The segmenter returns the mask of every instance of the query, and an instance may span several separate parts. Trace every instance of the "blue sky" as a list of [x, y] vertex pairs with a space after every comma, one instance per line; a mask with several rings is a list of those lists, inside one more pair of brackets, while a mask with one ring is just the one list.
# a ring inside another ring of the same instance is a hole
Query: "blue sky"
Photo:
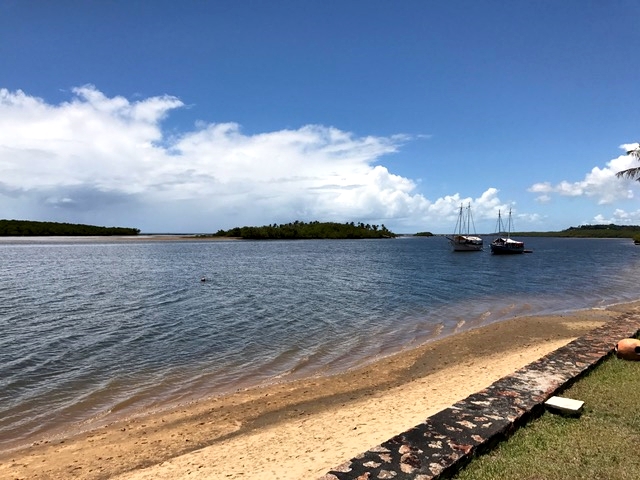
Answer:
[[493, 233], [498, 211], [512, 208], [516, 230], [554, 230], [594, 223], [640, 224], [640, 183], [615, 178], [615, 172], [638, 164], [624, 152], [640, 138], [638, 59], [640, 55], [639, 1], [360, 1], [111, 1], [107, 2], [3, 0], [0, 11], [0, 218], [138, 227], [144, 232], [210, 232], [240, 226], [315, 220], [383, 224], [398, 234], [425, 231], [448, 233], [453, 229], [460, 204], [472, 203], [477, 233]]

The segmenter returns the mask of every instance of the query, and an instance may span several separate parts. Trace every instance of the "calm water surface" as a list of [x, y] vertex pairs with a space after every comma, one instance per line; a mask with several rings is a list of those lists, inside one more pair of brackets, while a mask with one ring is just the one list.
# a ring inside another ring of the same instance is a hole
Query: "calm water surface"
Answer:
[[640, 299], [636, 272], [640, 266], [640, 249], [629, 240], [524, 238], [534, 253], [514, 256], [492, 256], [489, 252], [451, 253], [444, 237], [387, 240], [264, 242], [236, 241], [124, 242], [76, 239], [1, 239], [0, 249], [0, 448], [7, 448], [70, 428], [82, 428], [110, 421], [117, 416], [264, 383], [312, 375], [336, 373], [384, 355], [452, 333], [517, 316], [555, 313]]

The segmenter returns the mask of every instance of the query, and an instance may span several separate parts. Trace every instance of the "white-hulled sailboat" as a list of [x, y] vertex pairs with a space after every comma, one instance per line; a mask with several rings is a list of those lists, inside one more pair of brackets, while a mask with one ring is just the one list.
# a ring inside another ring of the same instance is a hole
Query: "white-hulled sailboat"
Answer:
[[[452, 237], [447, 237], [454, 252], [460, 252], [481, 251], [483, 248], [483, 239], [475, 234], [475, 226], [473, 223], [470, 204], [464, 209], [461, 203], [458, 219]], [[473, 227], [473, 235], [471, 232]]]

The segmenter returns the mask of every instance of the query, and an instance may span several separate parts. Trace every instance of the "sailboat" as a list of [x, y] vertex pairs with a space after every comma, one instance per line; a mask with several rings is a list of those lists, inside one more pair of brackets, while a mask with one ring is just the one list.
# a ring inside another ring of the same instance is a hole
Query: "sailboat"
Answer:
[[496, 230], [499, 236], [492, 241], [490, 246], [492, 254], [519, 254], [524, 253], [525, 249], [524, 246], [524, 242], [518, 241], [510, 238], [512, 223], [512, 213], [510, 208], [507, 224], [507, 228], [505, 231], [500, 211], [498, 214], [498, 221]]
[[[457, 221], [454, 231], [454, 233], [451, 237], [447, 237], [454, 252], [482, 251], [483, 247], [483, 239], [475, 235], [475, 224], [473, 226], [473, 221], [470, 204], [464, 209], [462, 204], [461, 204]], [[474, 230], [474, 234], [471, 234], [471, 226]]]

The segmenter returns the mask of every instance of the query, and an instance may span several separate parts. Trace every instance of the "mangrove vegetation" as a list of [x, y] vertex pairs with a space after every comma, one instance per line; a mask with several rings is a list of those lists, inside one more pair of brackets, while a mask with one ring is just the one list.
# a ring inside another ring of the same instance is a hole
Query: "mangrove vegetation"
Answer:
[[613, 224], [598, 224], [596, 225], [584, 225], [577, 227], [570, 227], [562, 231], [548, 232], [512, 232], [512, 235], [522, 236], [543, 237], [595, 238], [640, 238], [640, 226], [636, 225], [626, 225], [622, 226]]
[[108, 227], [79, 224], [17, 220], [0, 220], [0, 236], [111, 236], [138, 235], [141, 231], [135, 228], [117, 227]]
[[311, 221], [313, 222], [296, 221], [291, 223], [267, 225], [259, 227], [252, 226], [238, 227], [227, 230], [221, 230], [210, 236], [219, 237], [230, 237], [256, 240], [277, 239], [354, 239], [393, 238], [397, 236], [383, 225], [374, 225], [350, 222], [343, 223]]

